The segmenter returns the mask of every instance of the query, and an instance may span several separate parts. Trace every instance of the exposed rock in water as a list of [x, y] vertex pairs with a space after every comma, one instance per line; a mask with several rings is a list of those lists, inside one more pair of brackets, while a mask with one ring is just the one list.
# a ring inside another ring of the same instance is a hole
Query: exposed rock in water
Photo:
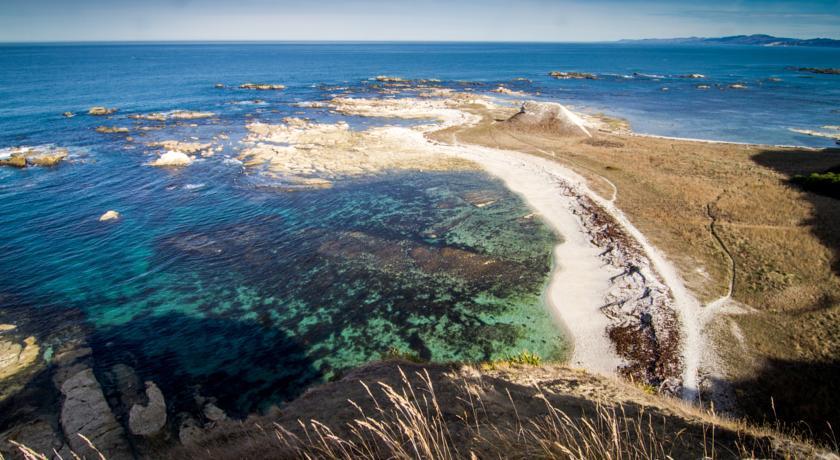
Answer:
[[[18, 447], [8, 441], [14, 441], [31, 449], [36, 452], [48, 454], [50, 459], [53, 451], [62, 451], [64, 444], [60, 435], [48, 421], [39, 419], [18, 425], [5, 432], [0, 433], [0, 452], [8, 455], [8, 458], [18, 458], [19, 452]], [[61, 456], [65, 459], [69, 460], [73, 456]]]
[[128, 118], [138, 120], [156, 121], [163, 122], [167, 120], [188, 120], [210, 118], [216, 115], [214, 112], [200, 111], [177, 110], [167, 114], [167, 113], [154, 112], [145, 114], [132, 114], [128, 116]]
[[182, 152], [176, 151], [167, 151], [154, 161], [150, 163], [150, 165], [160, 167], [177, 167], [190, 165], [193, 162], [193, 158]]
[[89, 115], [97, 116], [101, 116], [110, 115], [116, 112], [118, 110], [114, 108], [108, 108], [100, 106], [96, 106], [91, 108], [88, 112]]
[[178, 435], [180, 443], [185, 446], [195, 445], [205, 436], [205, 432], [195, 419], [187, 416], [181, 423], [179, 427]]
[[563, 105], [555, 103], [541, 103], [530, 101], [522, 105], [520, 112], [508, 119], [507, 123], [519, 127], [534, 129], [545, 130], [555, 133], [560, 133], [566, 135], [584, 135], [588, 137], [592, 137], [586, 127], [586, 122], [570, 111]]
[[34, 336], [29, 336], [23, 340], [23, 344], [19, 343], [13, 339], [5, 340], [0, 340], [0, 380], [10, 377], [20, 372], [36, 362], [40, 349]]
[[67, 111], [62, 114], [64, 117], [69, 118], [75, 117], [75, 113], [73, 112]]
[[801, 72], [806, 72], [818, 74], [840, 75], [840, 68], [819, 68], [803, 67], [796, 69]]
[[0, 166], [9, 166], [21, 168], [28, 166], [55, 166], [66, 158], [69, 153], [67, 149], [44, 146], [42, 147], [17, 147], [8, 149], [4, 152], [0, 152]]
[[492, 90], [492, 92], [502, 94], [513, 96], [525, 96], [524, 92], [512, 90], [501, 85], [496, 88]]
[[106, 400], [101, 387], [90, 368], [84, 368], [66, 380], [60, 387], [61, 392], [64, 396], [60, 418], [62, 428], [72, 450], [84, 458], [95, 458], [99, 457], [79, 435], [84, 435], [107, 459], [132, 459], [133, 455], [126, 440], [123, 429], [114, 416]]
[[694, 73], [691, 74], [685, 75], [684, 74], [683, 78], [696, 79], [702, 79], [706, 78], [706, 76], [702, 74]]
[[26, 158], [21, 155], [13, 155], [6, 158], [0, 158], [0, 166], [8, 166], [13, 167], [22, 168], [26, 167]]
[[209, 118], [215, 116], [214, 112], [188, 111], [180, 110], [169, 114], [169, 119], [180, 120], [185, 120], [198, 119]]
[[158, 113], [154, 113], [142, 114], [132, 114], [127, 117], [133, 119], [153, 121], [166, 121], [166, 115], [162, 113]]
[[124, 127], [108, 126], [100, 126], [96, 128], [96, 132], [101, 133], [128, 133], [129, 129]]
[[132, 434], [142, 436], [152, 436], [159, 432], [164, 426], [167, 420], [165, 399], [161, 391], [154, 382], [147, 381], [145, 393], [149, 402], [145, 405], [135, 404], [131, 407], [129, 415], [129, 428]]
[[147, 146], [161, 148], [167, 151], [178, 152], [189, 154], [194, 154], [199, 152], [208, 150], [212, 148], [212, 143], [183, 142], [174, 140], [164, 140], [166, 141], [153, 142], [146, 144]]
[[212, 402], [209, 402], [204, 406], [203, 413], [206, 418], [212, 422], [218, 422], [223, 421], [227, 419], [226, 413]]
[[381, 82], [389, 82], [391, 83], [402, 82], [406, 81], [402, 78], [400, 77], [390, 76], [380, 75], [375, 77], [375, 80]]
[[11, 331], [16, 329], [16, 326], [12, 324], [0, 324], [0, 333]]
[[282, 90], [286, 88], [285, 85], [279, 84], [268, 84], [244, 83], [238, 87], [242, 89], [263, 90]]
[[121, 214], [117, 211], [113, 210], [107, 210], [101, 217], [100, 215], [99, 222], [114, 220], [119, 219], [120, 215]]
[[549, 77], [550, 76], [556, 79], [588, 79], [593, 80], [597, 79], [597, 76], [591, 73], [579, 72], [568, 72], [554, 71], [549, 73]]

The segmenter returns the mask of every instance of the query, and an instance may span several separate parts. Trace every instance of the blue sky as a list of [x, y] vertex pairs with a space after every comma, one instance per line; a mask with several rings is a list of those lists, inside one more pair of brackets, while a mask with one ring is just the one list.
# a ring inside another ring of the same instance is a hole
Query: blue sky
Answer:
[[171, 40], [489, 40], [512, 41], [592, 41], [640, 38], [690, 36], [714, 36], [757, 33], [808, 38], [821, 36], [840, 39], [840, 0], [712, 0], [698, 1], [632, 0], [449, 0], [346, 0], [296, 1], [274, 0], [139, 0], [128, 2], [117, 0], [0, 0], [0, 41]]

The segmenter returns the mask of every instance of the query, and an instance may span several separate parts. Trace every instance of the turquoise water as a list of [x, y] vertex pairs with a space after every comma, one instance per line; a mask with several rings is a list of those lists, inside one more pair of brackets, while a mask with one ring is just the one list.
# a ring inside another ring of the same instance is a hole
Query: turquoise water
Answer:
[[[288, 193], [234, 161], [248, 121], [279, 122], [285, 116], [305, 116], [321, 121], [347, 120], [356, 129], [392, 121], [339, 116], [324, 109], [303, 109], [292, 103], [327, 99], [334, 93], [368, 94], [371, 76], [384, 74], [415, 78], [439, 78], [443, 87], [487, 92], [499, 83], [586, 108], [628, 117], [637, 129], [662, 134], [760, 142], [829, 145], [831, 141], [793, 134], [788, 127], [810, 129], [839, 124], [840, 77], [802, 75], [786, 66], [838, 67], [838, 51], [809, 49], [621, 47], [614, 45], [410, 44], [312, 44], [116, 45], [0, 46], [0, 147], [52, 144], [70, 149], [71, 160], [55, 168], [0, 169], [0, 320], [17, 323], [51, 347], [84, 334], [101, 369], [127, 362], [144, 378], [157, 381], [171, 401], [190, 400], [195, 392], [217, 397], [224, 409], [239, 414], [294, 396], [310, 384], [336, 377], [345, 369], [397, 349], [430, 360], [486, 360], [528, 349], [552, 360], [564, 357], [569, 348], [540, 298], [550, 267], [550, 249], [558, 238], [496, 179], [475, 171], [423, 173], [392, 172], [340, 182], [334, 188]], [[223, 150], [182, 170], [152, 169], [144, 143], [160, 139], [200, 140], [221, 146]], [[142, 131], [157, 123], [129, 120], [127, 115], [178, 109], [214, 111], [219, 116]], [[684, 73], [705, 73], [713, 83], [747, 82], [748, 91], [698, 91]], [[548, 70], [579, 70], [599, 73], [597, 81], [558, 81], [546, 77]], [[235, 88], [244, 81], [284, 83], [285, 92], [253, 92]], [[93, 131], [102, 124], [129, 127], [134, 140]], [[120, 109], [110, 120], [84, 115], [95, 104]], [[118, 222], [101, 223], [96, 219], [109, 208], [122, 213]], [[79, 113], [69, 120], [60, 115], [65, 110]]]

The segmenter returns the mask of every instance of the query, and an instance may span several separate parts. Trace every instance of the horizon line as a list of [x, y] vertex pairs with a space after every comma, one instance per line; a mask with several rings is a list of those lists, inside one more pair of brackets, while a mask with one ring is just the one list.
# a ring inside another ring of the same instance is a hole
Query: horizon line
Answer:
[[[201, 39], [177, 39], [127, 40], [121, 39], [109, 40], [56, 40], [0, 41], [0, 45], [53, 45], [116, 44], [135, 45], [150, 44], [618, 44], [624, 42], [634, 42], [700, 39], [717, 38], [721, 37], [682, 36], [684, 37], [650, 38], [625, 38], [613, 40], [409, 40], [389, 39], [367, 40], [348, 39], [328, 40], [306, 39]], [[826, 37], [818, 37], [807, 39], [792, 37], [775, 37], [799, 40], [838, 40]], [[730, 35], [725, 37], [760, 35], [765, 34], [752, 34], [750, 35]], [[683, 45], [691, 45], [695, 43], [673, 43]], [[707, 43], [702, 46], [714, 46], [714, 43]], [[739, 46], [736, 44], [728, 44], [725, 46]]]

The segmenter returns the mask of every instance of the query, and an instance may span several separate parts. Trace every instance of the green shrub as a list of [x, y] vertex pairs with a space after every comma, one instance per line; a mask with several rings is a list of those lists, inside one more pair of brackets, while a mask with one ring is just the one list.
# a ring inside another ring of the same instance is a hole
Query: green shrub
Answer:
[[815, 193], [831, 197], [840, 199], [840, 172], [830, 171], [822, 173], [812, 173], [809, 175], [797, 175], [793, 177], [791, 181], [803, 189]]
[[386, 352], [381, 354], [381, 360], [402, 360], [421, 364], [426, 362], [426, 360], [422, 359], [418, 354], [410, 350], [403, 350], [393, 347]]

